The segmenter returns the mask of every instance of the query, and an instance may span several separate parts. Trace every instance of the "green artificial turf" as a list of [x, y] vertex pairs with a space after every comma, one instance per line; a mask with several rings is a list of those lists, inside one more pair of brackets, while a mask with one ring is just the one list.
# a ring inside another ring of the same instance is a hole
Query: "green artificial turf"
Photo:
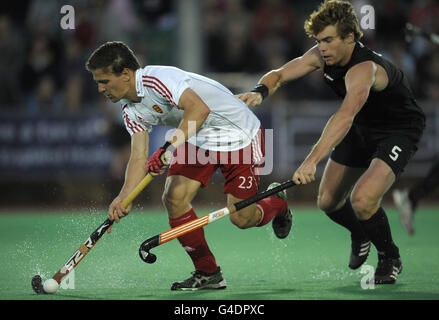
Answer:
[[[112, 234], [105, 234], [93, 249], [77, 266], [69, 285], [52, 295], [36, 295], [31, 288], [30, 282], [33, 275], [40, 273], [44, 280], [54, 275], [79, 246], [106, 217], [105, 211], [88, 212], [82, 211], [52, 213], [28, 212], [0, 215], [0, 300], [229, 300], [398, 300], [415, 299], [430, 300], [439, 298], [439, 208], [420, 208], [416, 215], [416, 234], [411, 237], [407, 236], [400, 225], [396, 211], [389, 208], [388, 215], [394, 239], [399, 247], [403, 263], [403, 271], [396, 284], [364, 288], [368, 283], [368, 274], [357, 270], [351, 270], [347, 267], [350, 249], [350, 238], [348, 232], [328, 219], [323, 213], [313, 208], [302, 207], [293, 209], [293, 231], [286, 240], [279, 240], [274, 236], [271, 226], [241, 230], [234, 226], [225, 218], [205, 227], [206, 238], [227, 281], [228, 289], [216, 291], [178, 292], [170, 291], [171, 282], [186, 279], [193, 270], [191, 261], [176, 239], [152, 250], [158, 258], [155, 264], [145, 264], [138, 256], [138, 247], [145, 239], [170, 229], [165, 213], [151, 210], [136, 210], [114, 227]], [[362, 271], [369, 271], [376, 267], [377, 255], [374, 247]], [[208, 213], [208, 209], [197, 211], [198, 216]]]

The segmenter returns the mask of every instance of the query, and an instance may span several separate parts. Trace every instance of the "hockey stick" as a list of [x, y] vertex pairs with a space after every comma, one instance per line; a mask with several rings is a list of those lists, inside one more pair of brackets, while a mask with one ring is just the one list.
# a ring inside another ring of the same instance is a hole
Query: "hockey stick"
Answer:
[[156, 262], [157, 256], [150, 252], [151, 249], [181, 236], [204, 226], [218, 220], [219, 219], [242, 209], [262, 199], [273, 195], [296, 184], [290, 180], [276, 187], [265, 191], [254, 196], [205, 215], [194, 220], [188, 222], [145, 240], [140, 246], [139, 251], [140, 258], [145, 262], [150, 264]]
[[439, 44], [439, 35], [434, 33], [428, 32], [417, 26], [413, 25], [410, 23], [406, 23], [405, 32], [405, 38], [407, 42], [411, 42], [413, 39], [413, 35], [418, 35], [423, 37], [435, 44]]
[[[102, 236], [113, 223], [108, 217], [100, 226], [99, 226], [75, 252], [67, 261], [64, 266], [52, 277], [59, 285], [62, 281], [76, 266], [95, 245]], [[130, 194], [123, 200], [122, 205], [126, 208], [137, 196], [152, 180], [152, 175], [148, 173]], [[32, 279], [31, 283], [34, 291], [38, 294], [44, 294], [46, 293], [43, 287], [42, 279], [40, 275], [35, 275]]]

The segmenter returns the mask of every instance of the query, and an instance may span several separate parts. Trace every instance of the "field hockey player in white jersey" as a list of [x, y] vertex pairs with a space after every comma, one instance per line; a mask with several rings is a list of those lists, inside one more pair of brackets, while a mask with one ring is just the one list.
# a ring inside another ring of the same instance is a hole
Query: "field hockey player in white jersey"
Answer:
[[[122, 201], [148, 173], [155, 175], [162, 174], [168, 169], [162, 200], [168, 212], [169, 224], [173, 228], [198, 218], [191, 204], [200, 187], [206, 187], [218, 167], [225, 178], [224, 190], [229, 205], [256, 195], [259, 184], [259, 170], [264, 165], [265, 151], [264, 132], [258, 119], [232, 92], [219, 83], [203, 76], [167, 66], [147, 66], [142, 69], [133, 52], [123, 42], [106, 42], [93, 52], [86, 63], [86, 67], [92, 74], [98, 85], [98, 90], [114, 103], [120, 102], [126, 128], [131, 136], [131, 154], [127, 164], [124, 183], [119, 194], [109, 206], [109, 218], [117, 222], [131, 210], [122, 206]], [[171, 290], [225, 289], [226, 282], [205, 239], [204, 230], [201, 228], [177, 238], [192, 260], [195, 270], [189, 278], [172, 284]], [[231, 215], [229, 220], [241, 229], [264, 226], [271, 221], [277, 238], [286, 238], [290, 231], [292, 222], [291, 213], [287, 205], [285, 191], [264, 199]], [[149, 134], [153, 126], [171, 126], [176, 128], [172, 136], [148, 159], [149, 149]], [[278, 185], [274, 182], [269, 188]]]

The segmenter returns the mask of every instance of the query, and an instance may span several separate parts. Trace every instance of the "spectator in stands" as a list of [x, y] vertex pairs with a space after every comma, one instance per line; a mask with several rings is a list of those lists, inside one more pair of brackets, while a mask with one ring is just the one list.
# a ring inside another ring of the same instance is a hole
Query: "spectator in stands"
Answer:
[[9, 16], [5, 15], [0, 15], [0, 73], [1, 75], [0, 80], [0, 107], [3, 107], [13, 109], [18, 102], [19, 102], [21, 91], [19, 80], [19, 76], [22, 60], [24, 55], [23, 50], [23, 40], [21, 34], [13, 24], [13, 23]]

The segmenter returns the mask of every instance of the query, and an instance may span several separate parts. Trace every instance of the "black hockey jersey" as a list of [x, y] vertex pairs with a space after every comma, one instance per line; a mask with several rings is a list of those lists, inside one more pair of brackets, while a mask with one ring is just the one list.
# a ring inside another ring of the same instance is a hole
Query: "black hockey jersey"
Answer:
[[415, 137], [420, 137], [425, 126], [425, 115], [422, 109], [418, 105], [406, 77], [403, 72], [390, 62], [361, 43], [357, 42], [349, 62], [344, 66], [330, 66], [325, 64], [323, 71], [324, 80], [336, 94], [343, 98], [346, 96], [345, 77], [347, 72], [352, 66], [365, 61], [372, 61], [382, 66], [387, 73], [389, 81], [387, 87], [383, 90], [378, 92], [371, 89], [367, 101], [354, 119], [354, 124], [378, 133], [399, 132], [407, 134]]

